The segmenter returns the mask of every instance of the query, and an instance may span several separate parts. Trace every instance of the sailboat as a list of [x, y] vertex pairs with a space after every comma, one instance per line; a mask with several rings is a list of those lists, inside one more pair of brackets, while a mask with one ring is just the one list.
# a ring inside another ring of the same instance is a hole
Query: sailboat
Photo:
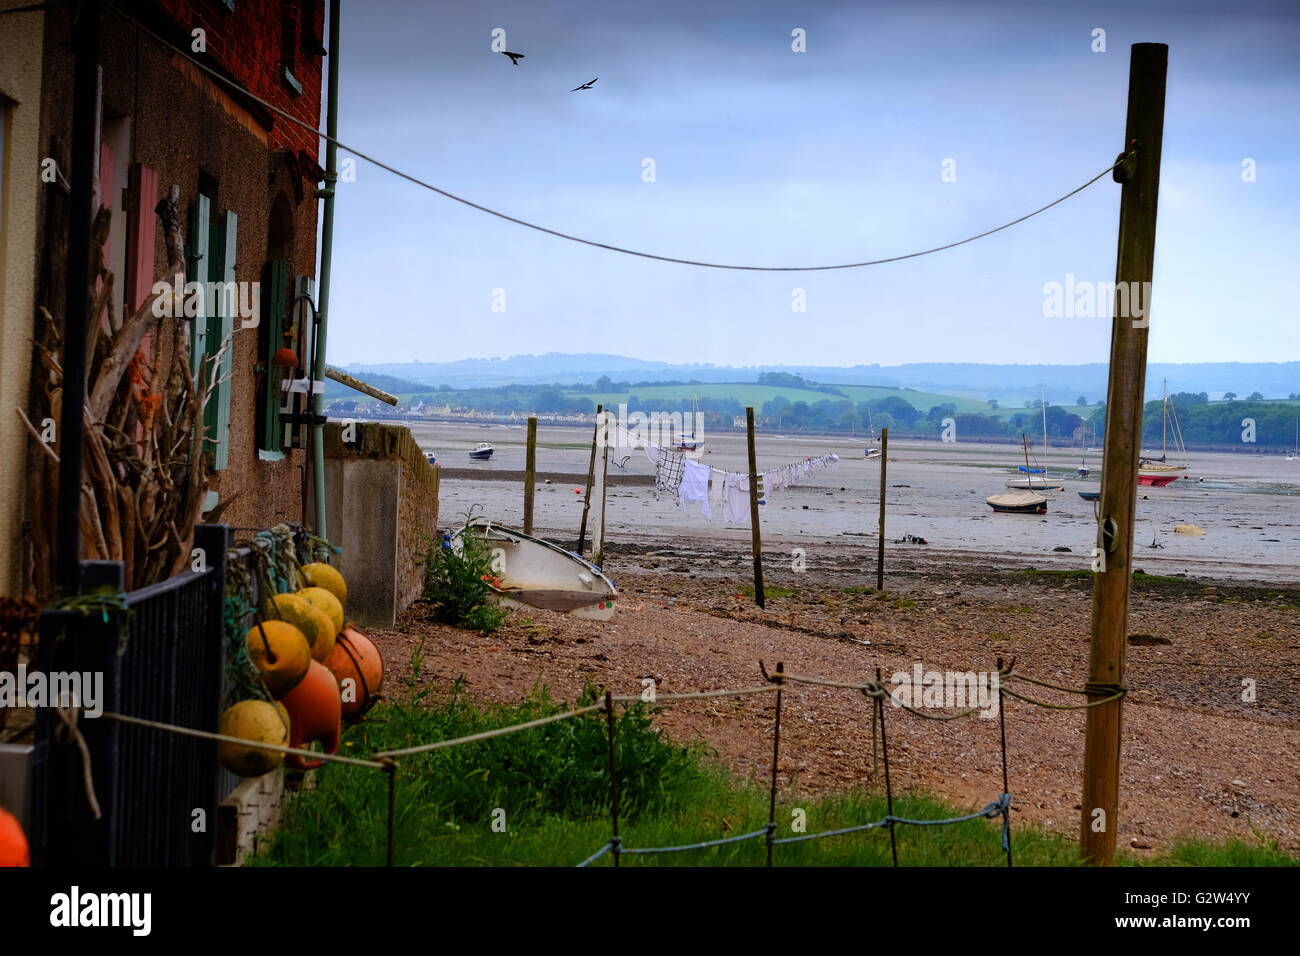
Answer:
[[703, 438], [697, 438], [694, 428], [695, 423], [699, 421], [698, 394], [693, 394], [691, 421], [692, 430], [688, 437], [684, 432], [678, 442], [673, 446], [673, 450], [680, 452], [695, 452], [705, 444]]
[[1297, 416], [1296, 431], [1295, 450], [1286, 456], [1285, 460], [1290, 461], [1300, 460], [1300, 416]]
[[[1045, 514], [1047, 510], [1047, 499], [1032, 490], [993, 495], [986, 498], [986, 503], [990, 505], [996, 513]], [[1027, 440], [1022, 433], [1022, 442], [1025, 458], [1024, 470], [1029, 473], [1028, 451]]]
[[[1049, 487], [1049, 483], [1046, 473], [1047, 435], [1045, 391], [1044, 389], [1042, 405], [1044, 452], [1043, 464], [1039, 467], [1028, 467], [1027, 453], [1025, 466], [1018, 466], [1018, 470], [1025, 476], [1006, 480], [1006, 487], [1016, 489], [1045, 489]], [[1027, 441], [1022, 434], [1022, 440], [1026, 441], [1026, 453], [1027, 451]]]
[[[1171, 407], [1168, 398], [1167, 379], [1163, 386], [1162, 454], [1158, 459], [1150, 457], [1139, 458], [1138, 484], [1146, 486], [1163, 487], [1178, 479], [1188, 469], [1186, 464], [1167, 464], [1167, 449], [1168, 427]], [[1181, 439], [1181, 431], [1178, 425], [1175, 408], [1173, 414], [1174, 418], [1176, 451], [1181, 455], [1185, 455], [1186, 451]]]

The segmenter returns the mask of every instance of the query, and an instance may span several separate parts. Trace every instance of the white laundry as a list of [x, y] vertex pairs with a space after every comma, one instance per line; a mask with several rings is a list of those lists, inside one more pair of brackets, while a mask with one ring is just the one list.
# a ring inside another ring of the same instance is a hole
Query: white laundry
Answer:
[[684, 508], [687, 502], [698, 501], [702, 503], [702, 513], [706, 519], [711, 519], [711, 512], [708, 499], [708, 489], [710, 473], [709, 467], [689, 458], [684, 460], [684, 470], [679, 489], [679, 504]]
[[723, 493], [724, 501], [724, 518], [727, 523], [732, 524], [748, 523], [749, 513], [749, 483], [748, 476], [732, 474], [727, 474]]

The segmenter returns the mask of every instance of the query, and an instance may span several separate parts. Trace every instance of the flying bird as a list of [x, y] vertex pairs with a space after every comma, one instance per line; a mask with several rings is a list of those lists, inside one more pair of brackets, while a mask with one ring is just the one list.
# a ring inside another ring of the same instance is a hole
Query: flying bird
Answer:
[[571, 92], [575, 92], [581, 90], [586, 90], [591, 89], [593, 84], [600, 78], [598, 77], [570, 91]]
[[503, 55], [511, 58], [513, 65], [517, 67], [519, 59], [525, 58], [524, 54], [515, 53], [506, 51], [501, 51]]

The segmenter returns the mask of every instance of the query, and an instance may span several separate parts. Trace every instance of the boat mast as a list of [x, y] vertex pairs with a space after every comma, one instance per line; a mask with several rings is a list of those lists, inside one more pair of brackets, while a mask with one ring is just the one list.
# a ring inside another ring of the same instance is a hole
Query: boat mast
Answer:
[[1042, 398], [1041, 405], [1042, 411], [1044, 446], [1044, 455], [1043, 472], [1045, 477], [1046, 471], [1047, 445], [1046, 401], [1045, 403], [1045, 385], [1041, 391]]
[[1162, 451], [1161, 462], [1166, 461], [1166, 438], [1168, 415], [1168, 406], [1167, 379], [1163, 379], [1163, 386], [1162, 413]]

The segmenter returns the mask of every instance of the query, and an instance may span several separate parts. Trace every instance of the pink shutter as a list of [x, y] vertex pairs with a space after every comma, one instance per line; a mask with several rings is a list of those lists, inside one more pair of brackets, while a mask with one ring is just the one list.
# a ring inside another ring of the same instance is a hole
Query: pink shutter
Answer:
[[159, 177], [157, 171], [141, 164], [135, 164], [130, 169], [129, 188], [136, 201], [136, 207], [129, 216], [125, 289], [126, 312], [132, 314], [148, 296], [154, 283], [154, 260], [157, 218], [154, 209], [159, 197], [158, 188]]

